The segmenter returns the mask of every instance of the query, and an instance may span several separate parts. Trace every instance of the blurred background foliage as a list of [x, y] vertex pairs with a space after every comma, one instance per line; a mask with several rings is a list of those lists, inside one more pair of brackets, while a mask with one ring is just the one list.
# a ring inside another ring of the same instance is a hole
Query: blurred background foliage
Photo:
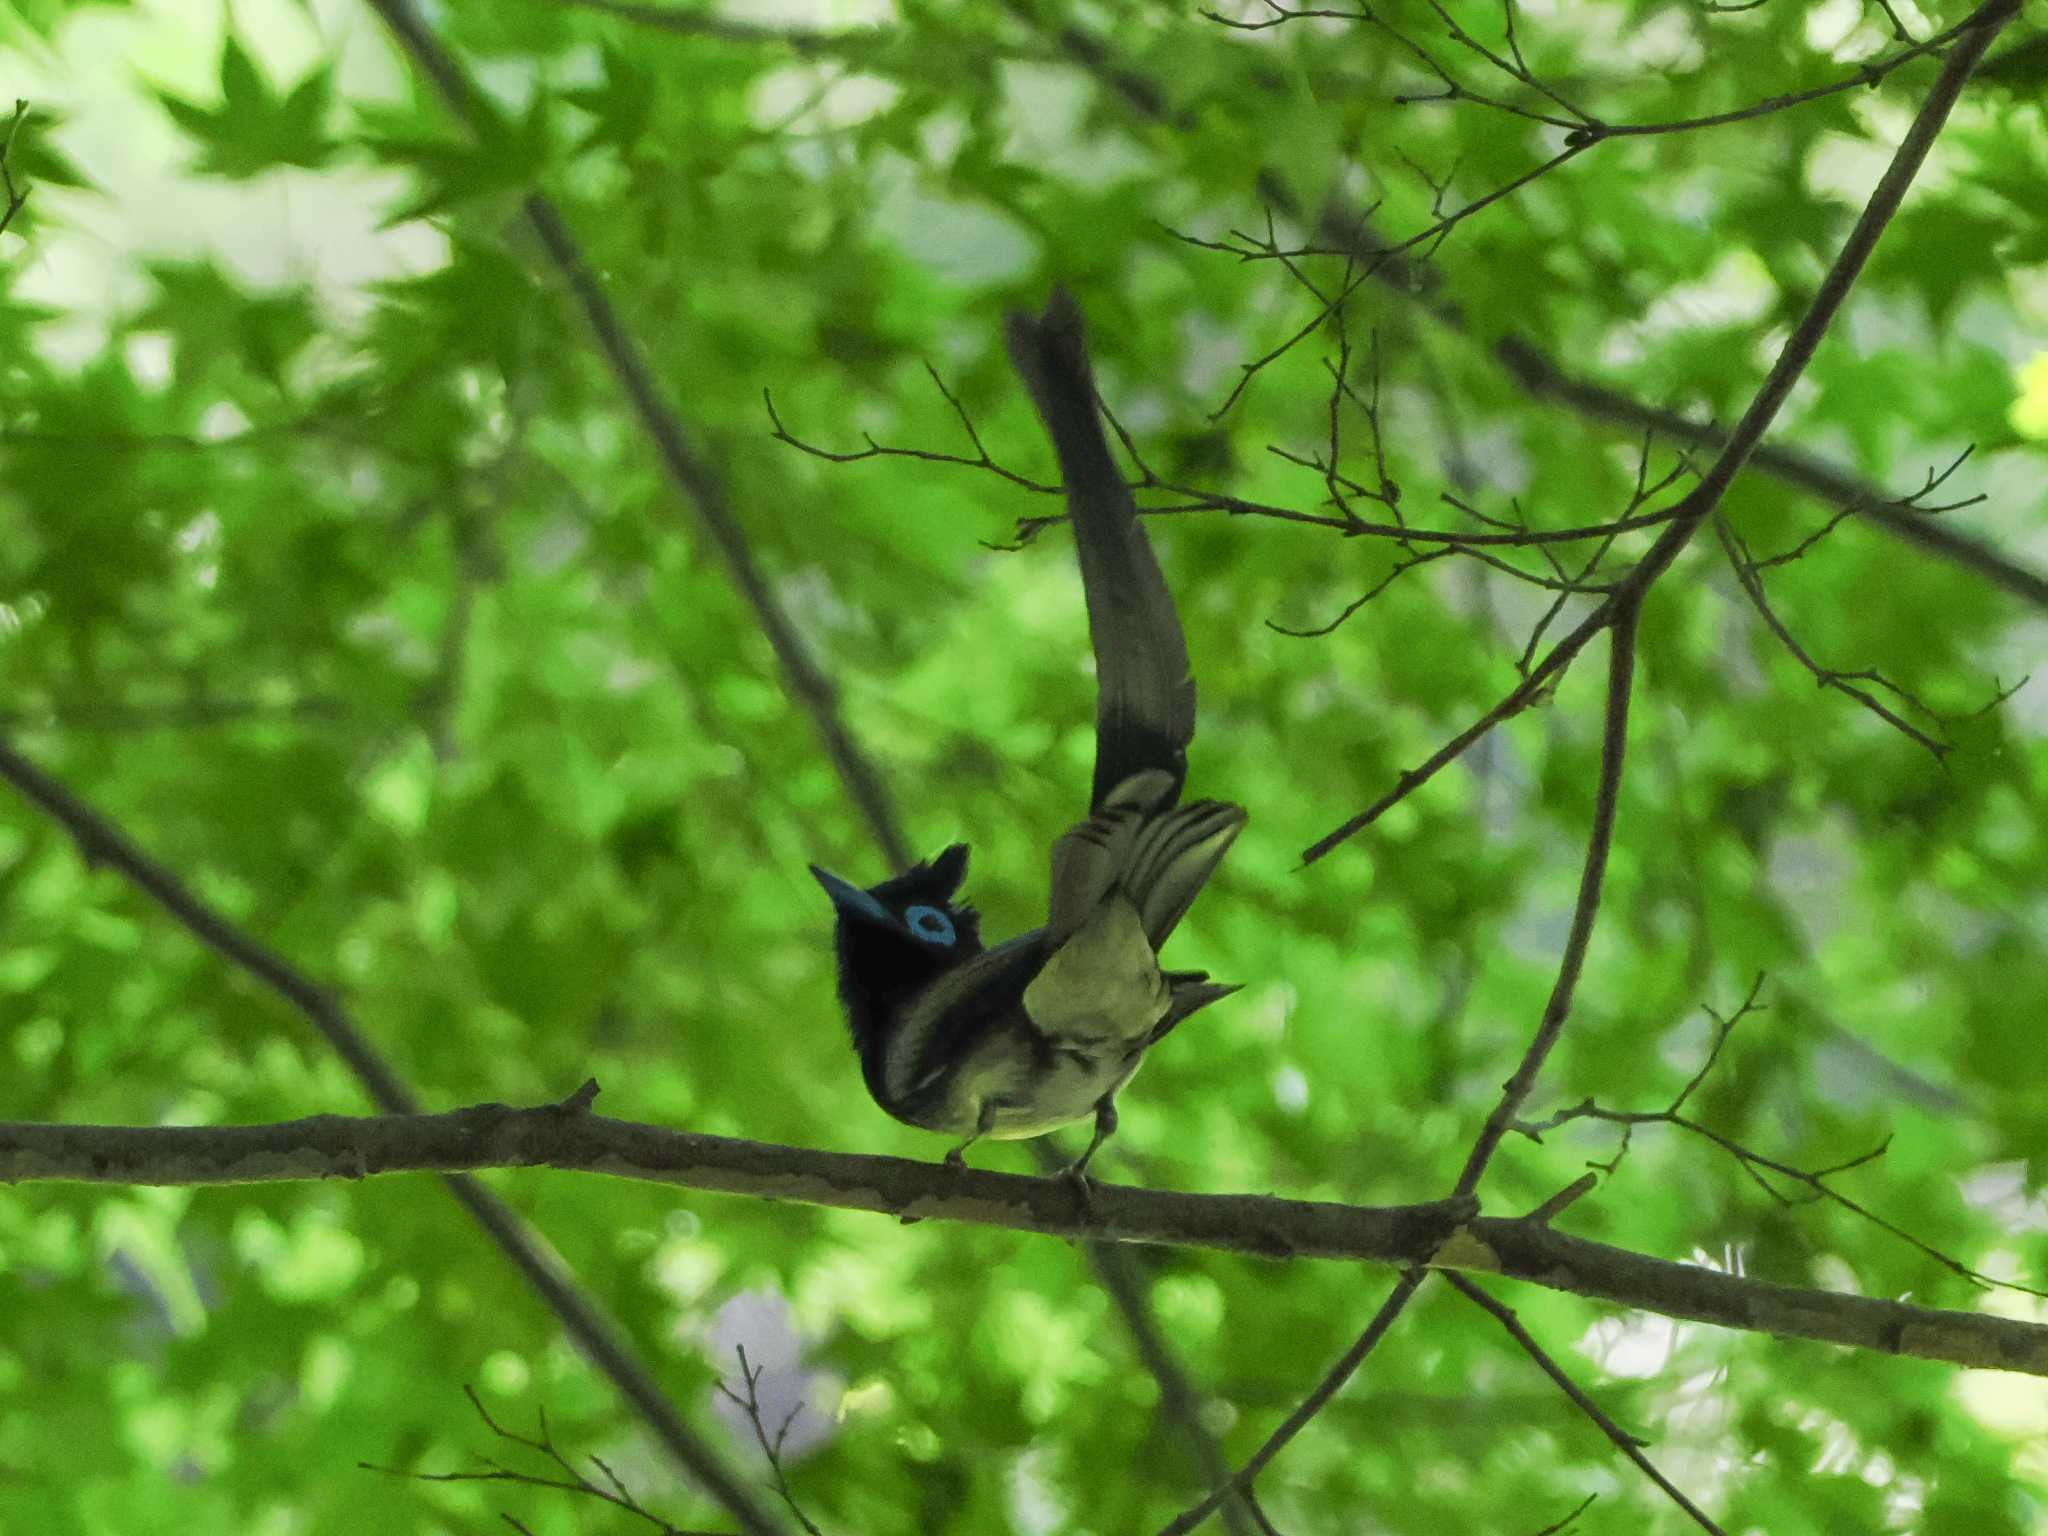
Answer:
[[[762, 393], [805, 442], [974, 453], [928, 362], [1005, 466], [1044, 481], [1051, 463], [998, 344], [1000, 313], [1067, 281], [1090, 313], [1104, 394], [1163, 476], [1321, 512], [1321, 477], [1266, 451], [1328, 445], [1327, 326], [1215, 415], [1239, 372], [1316, 312], [1287, 272], [1181, 241], [1263, 233], [1278, 196], [1408, 234], [1555, 154], [1558, 132], [1473, 103], [1393, 103], [1442, 86], [1384, 31], [1332, 20], [1232, 32], [1185, 5], [950, 0], [683, 7], [451, 0], [427, 16], [496, 109], [480, 141], [453, 125], [356, 0], [93, 6], [34, 0], [0, 19], [7, 94], [30, 101], [9, 164], [33, 194], [0, 243], [0, 706], [10, 735], [261, 938], [332, 984], [430, 1105], [555, 1098], [594, 1074], [606, 1113], [771, 1142], [937, 1156], [865, 1098], [832, 1000], [827, 910], [804, 865], [884, 872], [750, 612], [671, 490], [518, 208], [536, 185], [556, 198], [923, 848], [972, 839], [972, 893], [999, 934], [1035, 921], [1048, 840], [1081, 806], [1092, 712], [1081, 599], [1062, 530], [998, 549], [1054, 504], [980, 470], [897, 457], [833, 465], [771, 439]], [[2039, 661], [2048, 611], [1854, 519], [1768, 581], [1777, 612], [1826, 665], [1875, 669], [1949, 718], [1944, 762], [1810, 679], [1763, 627], [1708, 538], [1653, 593], [1609, 895], [1575, 1017], [1531, 1107], [1662, 1108], [1760, 972], [1766, 984], [1691, 1108], [1759, 1153], [1819, 1168], [1890, 1142], [1842, 1188], [1962, 1264], [2048, 1283], [2048, 683], [1977, 713]], [[1548, 595], [1466, 560], [1413, 569], [1332, 634], [1301, 640], [1394, 570], [1400, 548], [1319, 527], [1209, 513], [1153, 521], [1203, 687], [1192, 787], [1247, 803], [1252, 823], [1175, 950], [1248, 989], [1161, 1048], [1128, 1093], [1103, 1176], [1180, 1188], [1397, 1203], [1442, 1193], [1540, 1014], [1579, 871], [1599, 742], [1600, 646], [1556, 690], [1357, 841], [1304, 870], [1299, 853], [1500, 695]], [[431, 1179], [336, 1188], [22, 1189], [0, 1200], [0, 1524], [20, 1530], [292, 1532], [594, 1528], [559, 1496], [397, 1480], [357, 1463], [444, 1471], [498, 1450], [461, 1398], [607, 1460], [670, 1519], [719, 1527]], [[538, 1222], [709, 1426], [741, 1341], [792, 1405], [791, 1485], [827, 1532], [1145, 1531], [1193, 1498], [1199, 1481], [1117, 1314], [1074, 1248], [1048, 1240], [534, 1173], [493, 1182]], [[1511, 336], [1643, 403], [1727, 421], [1743, 406], [1934, 73], [1924, 58], [1862, 88], [1723, 128], [1609, 142], [1454, 230], [1427, 269], [1463, 329], [1374, 284], [1346, 307], [1356, 364], [1377, 340], [1386, 465], [1414, 522], [1470, 527], [1438, 494], [1544, 527], [1600, 522], [1626, 507], [1642, 441], [1527, 394], [1487, 349]], [[1722, 1333], [1519, 1291], [1521, 1316], [1730, 1530], [2025, 1533], [2048, 1522], [2044, 1384]], [[2048, 135], [2022, 21], [1996, 78], [1974, 86], [1775, 435], [1902, 496], [1973, 443], [1948, 524], [2044, 569], [2043, 501]], [[365, 1107], [311, 1032], [10, 796], [0, 809], [3, 1114], [19, 1121], [229, 1123]], [[1683, 1525], [1480, 1314], [1432, 1286], [1357, 1380], [1262, 1481], [1283, 1530], [1535, 1531], [1598, 1492], [1580, 1530], [1667, 1531]], [[1517, 12], [1528, 67], [1612, 122], [1689, 118], [1843, 78], [1963, 9], [1603, 0]], [[1607, 1242], [1783, 1281], [2042, 1317], [1828, 1204], [1781, 1205], [1708, 1144], [1653, 1127], [1565, 1224]], [[1160, 1251], [1136, 1255], [1144, 1293], [1237, 1461], [1363, 1325], [1387, 1275]], [[1529, 1208], [1617, 1146], [1611, 1126], [1508, 1144], [1484, 1192], [1495, 1212]], [[1759, 556], [1794, 546], [1835, 509], [1754, 473], [1726, 505]], [[1384, 16], [1490, 95], [1543, 106], [1452, 42], [1429, 5], [1398, 0]], [[1502, 45], [1499, 7], [1451, 0], [1472, 35]], [[1350, 469], [1372, 478], [1363, 418], [1345, 408]]]

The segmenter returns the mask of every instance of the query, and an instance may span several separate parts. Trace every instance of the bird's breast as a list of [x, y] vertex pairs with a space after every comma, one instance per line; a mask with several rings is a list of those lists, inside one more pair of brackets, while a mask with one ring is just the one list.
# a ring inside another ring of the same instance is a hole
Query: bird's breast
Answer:
[[927, 1105], [923, 1124], [949, 1133], [966, 1134], [980, 1126], [985, 1108], [993, 1105], [992, 1122], [985, 1134], [1001, 1139], [1034, 1137], [1091, 1115], [1101, 1098], [1120, 1089], [1136, 1071], [1144, 1054], [1142, 1045], [1090, 1049], [1051, 1042], [1020, 1015], [1013, 1026], [991, 1032], [963, 1057], [945, 1083], [943, 1092]]

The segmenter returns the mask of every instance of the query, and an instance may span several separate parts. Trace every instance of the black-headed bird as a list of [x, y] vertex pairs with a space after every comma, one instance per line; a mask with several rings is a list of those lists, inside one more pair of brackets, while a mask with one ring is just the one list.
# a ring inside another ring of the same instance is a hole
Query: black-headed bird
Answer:
[[1117, 1123], [1115, 1099], [1150, 1047], [1192, 1013], [1238, 989], [1194, 972], [1161, 970], [1159, 952], [1246, 822], [1243, 808], [1213, 799], [1179, 803], [1195, 720], [1195, 686], [1178, 616], [1131, 496], [1103, 435], [1079, 312], [1065, 290], [1055, 289], [1042, 316], [1011, 314], [1005, 326], [1009, 352], [1049, 433], [1058, 458], [1085, 594], [1098, 680], [1096, 755], [1090, 813], [1053, 843], [1047, 920], [1042, 927], [989, 948], [981, 941], [977, 913], [957, 899], [969, 856], [964, 843], [865, 890], [812, 865], [836, 909], [839, 988], [867, 1087], [880, 1107], [901, 1121], [963, 1138], [945, 1159], [956, 1166], [975, 1139], [1033, 1137], [1093, 1114], [1095, 1137], [1069, 1171], [1078, 1176]]

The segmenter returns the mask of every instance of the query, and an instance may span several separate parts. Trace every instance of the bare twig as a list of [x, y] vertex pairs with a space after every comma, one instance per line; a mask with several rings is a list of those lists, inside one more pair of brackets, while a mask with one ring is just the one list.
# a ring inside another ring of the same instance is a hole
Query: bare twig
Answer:
[[[1841, 507], [1854, 503], [1867, 509], [1860, 520], [1897, 539], [1968, 570], [2032, 607], [2048, 611], [2048, 575], [2012, 558], [1982, 540], [1887, 505], [1887, 493], [1827, 461], [1798, 448], [1765, 443], [1749, 454], [1746, 467]], [[1729, 441], [1726, 428], [1650, 404], [1616, 389], [1570, 373], [1545, 350], [1511, 330], [1482, 345], [1529, 398], [1553, 402], [1589, 421], [1616, 425], [1635, 435], [1650, 429], [1670, 441], [1717, 450]], [[1358, 251], [1372, 279], [1456, 333], [1471, 339], [1475, 328], [1434, 269], [1400, 254], [1389, 254], [1389, 244], [1352, 210], [1332, 206], [1322, 214], [1318, 226], [1329, 249]], [[1101, 38], [1069, 24], [1054, 35], [1061, 52], [1140, 118], [1183, 130], [1193, 125], [1193, 114], [1170, 106], [1160, 88], [1119, 60]], [[1305, 218], [1285, 176], [1269, 168], [1257, 176], [1256, 195], [1288, 219]], [[1284, 95], [1298, 88], [1292, 76], [1254, 64], [1253, 77], [1269, 91]], [[1005, 0], [1006, 7], [1024, 26], [1037, 26], [1037, 19], [1023, 0]]]
[[1626, 579], [1593, 613], [1560, 641], [1514, 690], [1417, 768], [1403, 775], [1390, 792], [1304, 851], [1304, 863], [1320, 859], [1448, 765], [1497, 724], [1528, 705], [1549, 678], [1562, 670], [1597, 632], [1612, 625], [1625, 606], [1636, 602], [1688, 546], [1701, 523], [1718, 507], [1730, 483], [1754, 451], [1806, 367], [1932, 147], [1975, 62], [2015, 12], [2019, 0], [1990, 0], [1976, 12], [1973, 28], [1952, 48], [1936, 81], [1800, 321], [1785, 342], [1774, 365], [1698, 485], [1682, 501], [1672, 521]]
[[1513, 1339], [1617, 1449], [1634, 1464], [1700, 1528], [1717, 1536], [1727, 1534], [1648, 1459], [1638, 1438], [1625, 1431], [1579, 1387], [1548, 1352], [1529, 1334], [1514, 1312], [1462, 1274], [1446, 1273], [1446, 1280], [1465, 1297], [1497, 1320]]
[[1664, 1124], [1697, 1136], [1727, 1153], [1770, 1198], [1783, 1206], [1797, 1203], [1768, 1179], [1766, 1174], [1804, 1187], [1812, 1200], [1831, 1202], [1903, 1242], [1970, 1283], [1984, 1289], [2005, 1288], [2040, 1297], [2048, 1292], [2015, 1282], [1999, 1280], [1961, 1263], [1827, 1184], [1826, 1179], [1878, 1159], [1886, 1151], [1888, 1141], [1829, 1167], [1804, 1170], [1758, 1153], [1681, 1111], [1712, 1072], [1739, 1023], [1764, 1009], [1759, 1001], [1765, 978], [1760, 972], [1738, 1008], [1726, 1017], [1711, 1008], [1706, 1009], [1716, 1028], [1700, 1065], [1662, 1111], [1619, 1111], [1601, 1107], [1590, 1098], [1535, 1122], [1517, 1122], [1513, 1129], [1537, 1142], [1553, 1129], [1583, 1119], [1618, 1125], [1622, 1137], [1612, 1158], [1588, 1165], [1611, 1176], [1617, 1172], [1637, 1126]]
[[802, 440], [789, 432], [777, 412], [770, 391], [763, 389], [763, 400], [772, 426], [771, 438], [806, 454], [833, 463], [851, 463], [879, 457], [900, 457], [931, 463], [958, 465], [985, 470], [1015, 485], [1040, 494], [1055, 494], [1061, 489], [1057, 484], [1041, 483], [1008, 469], [989, 456], [973, 420], [928, 361], [924, 369], [960, 422], [976, 452], [972, 457], [928, 450], [882, 445], [864, 433], [865, 449], [835, 452]]
[[735, 1346], [744, 1388], [744, 1396], [722, 1380], [717, 1385], [719, 1392], [743, 1411], [768, 1465], [777, 1490], [792, 1515], [810, 1536], [823, 1536], [822, 1531], [801, 1507], [788, 1483], [782, 1455], [788, 1433], [803, 1408], [801, 1400], [792, 1407], [774, 1433], [770, 1434], [763, 1419], [758, 1392], [758, 1384], [764, 1368], [750, 1367], [743, 1344]]
[[1423, 250], [1425, 257], [1435, 251], [1458, 225], [1506, 199], [1580, 155], [1586, 144], [1568, 145], [1544, 161], [1438, 218], [1412, 235], [1374, 252], [1300, 328], [1250, 362], [1239, 364], [1239, 380], [1209, 415], [1212, 421], [1230, 412], [1253, 378], [1316, 332], [1348, 297], [1376, 275], [1379, 268], [1408, 251]]
[[[1935, 516], [1981, 503], [1987, 499], [1983, 492], [1943, 504], [1928, 504], [1925, 499], [1941, 486], [1972, 456], [1975, 447], [1974, 443], [1966, 447], [1944, 468], [1938, 471], [1930, 469], [1920, 490], [1890, 500], [1883, 506], [1902, 512], [1916, 512], [1923, 516]], [[1873, 510], [1867, 503], [1851, 501], [1838, 509], [1823, 526], [1786, 550], [1754, 561], [1753, 568], [1759, 571], [1794, 562], [1802, 558], [1850, 517]]]
[[1184, 1536], [1200, 1525], [1228, 1496], [1249, 1489], [1261, 1471], [1338, 1393], [1395, 1322], [1429, 1272], [1422, 1267], [1407, 1268], [1365, 1330], [1318, 1384], [1229, 1479], [1211, 1490], [1203, 1499], [1160, 1528], [1156, 1536]]
[[0, 191], [4, 191], [5, 205], [0, 211], [0, 232], [4, 232], [12, 223], [26, 202], [32, 188], [18, 188], [13, 175], [13, 151], [16, 138], [29, 110], [28, 101], [18, 98], [15, 103], [13, 115], [0, 142]]
[[1842, 693], [1927, 750], [1939, 762], [1951, 750], [1950, 743], [1915, 726], [1870, 692], [1862, 683], [1884, 688], [1930, 717], [1934, 713], [1911, 694], [1873, 670], [1846, 673], [1821, 665], [1802, 644], [1770, 605], [1756, 562], [1744, 542], [1730, 527], [1718, 510], [1713, 519], [1715, 532], [1743, 591], [1767, 628], [1791, 656], [1812, 675], [1820, 687]]
[[1733, 1012], [1725, 1017], [1710, 1007], [1705, 1010], [1715, 1023], [1715, 1032], [1708, 1050], [1694, 1076], [1685, 1083], [1668, 1107], [1673, 1114], [1680, 1111], [1691, 1096], [1704, 1082], [1718, 1062], [1724, 1047], [1737, 1026], [1753, 1014], [1764, 1010], [1759, 1001], [1766, 974], [1760, 971], [1753, 980], [1751, 987], [1741, 1003]]
[[[1597, 1494], [1588, 1494], [1576, 1507], [1559, 1520], [1542, 1528], [1533, 1536], [1559, 1536], [1576, 1522], [1581, 1515], [1597, 1500]], [[1754, 0], [1754, 3], [1762, 4], [1764, 0]]]
[[1613, 1159], [1591, 1165], [1610, 1174], [1617, 1169], [1634, 1127], [1662, 1123], [1703, 1139], [1729, 1155], [1769, 1198], [1781, 1205], [1799, 1204], [1770, 1181], [1773, 1177], [1806, 1188], [1811, 1200], [1831, 1203], [1906, 1244], [1935, 1263], [1982, 1290], [2005, 1289], [2039, 1297], [2048, 1296], [2048, 1290], [1994, 1277], [1962, 1263], [1828, 1184], [1827, 1179], [1879, 1159], [1887, 1149], [1890, 1140], [1824, 1168], [1803, 1169], [1755, 1151], [1694, 1118], [1670, 1109], [1659, 1111], [1623, 1111], [1607, 1109], [1589, 1099], [1519, 1129], [1537, 1139], [1544, 1133], [1576, 1120], [1589, 1120], [1619, 1125], [1624, 1138]]
[[[472, 1387], [465, 1384], [462, 1392], [491, 1433], [553, 1465], [559, 1477], [517, 1470], [487, 1459], [483, 1470], [436, 1473], [423, 1473], [361, 1461], [358, 1468], [425, 1483], [504, 1483], [570, 1493], [596, 1500], [648, 1524], [664, 1536], [714, 1536], [709, 1532], [683, 1530], [647, 1509], [632, 1494], [611, 1467], [594, 1454], [589, 1459], [605, 1480], [602, 1485], [580, 1471], [553, 1440], [544, 1407], [540, 1412], [537, 1435], [521, 1435], [496, 1421]], [[502, 1517], [517, 1530], [527, 1529], [509, 1514]]]
[[1277, 633], [1294, 638], [1314, 638], [1329, 635], [1359, 612], [1408, 571], [1454, 554], [1456, 550], [1448, 546], [1422, 552], [1397, 561], [1383, 577], [1361, 595], [1347, 604], [1336, 616], [1322, 624], [1301, 628], [1287, 626], [1270, 619], [1265, 621], [1267, 627]]
[[[1443, 89], [1427, 94], [1395, 95], [1396, 104], [1463, 101], [1568, 132], [1567, 143], [1590, 144], [1609, 139], [1671, 135], [1706, 130], [1747, 122], [1853, 90], [1873, 87], [1909, 62], [1940, 52], [1978, 22], [1974, 16], [1919, 43], [1894, 18], [1894, 39], [1907, 45], [1885, 57], [1866, 61], [1849, 74], [1817, 86], [1766, 97], [1739, 108], [1690, 118], [1621, 123], [1603, 120], [1559, 95], [1526, 66], [1515, 37], [1511, 7], [1505, 34], [1511, 57], [1502, 56], [1470, 36], [1437, 0], [1427, 0], [1453, 40], [1532, 93], [1548, 98], [1564, 115], [1543, 112], [1479, 92], [1461, 82], [1426, 49], [1372, 11], [1286, 7], [1264, 0], [1271, 15], [1259, 20], [1235, 20], [1205, 11], [1206, 18], [1237, 30], [1258, 31], [1305, 19], [1348, 20], [1373, 26], [1392, 38], [1442, 83]], [[1720, 11], [1744, 10], [1752, 6], [1717, 4], [1709, 8]]]

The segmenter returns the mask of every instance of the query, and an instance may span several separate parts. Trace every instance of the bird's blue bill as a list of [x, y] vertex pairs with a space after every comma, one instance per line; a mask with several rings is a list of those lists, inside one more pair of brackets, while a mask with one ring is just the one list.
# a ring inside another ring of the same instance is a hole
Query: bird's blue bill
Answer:
[[812, 863], [808, 868], [839, 911], [862, 916], [876, 922], [897, 927], [896, 919], [867, 891]]

